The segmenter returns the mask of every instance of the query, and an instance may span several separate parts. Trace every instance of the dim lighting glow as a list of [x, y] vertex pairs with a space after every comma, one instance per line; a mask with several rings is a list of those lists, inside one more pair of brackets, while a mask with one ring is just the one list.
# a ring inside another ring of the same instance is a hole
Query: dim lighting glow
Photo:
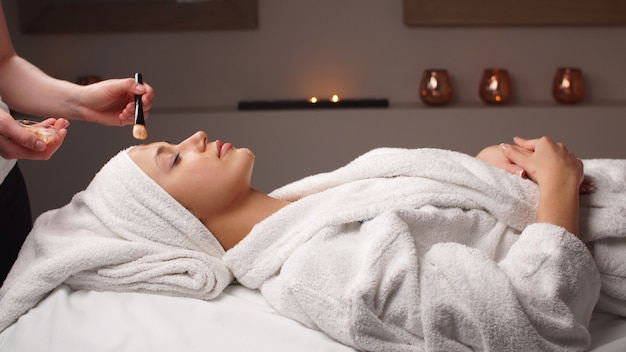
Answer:
[[428, 88], [436, 90], [438, 87], [438, 81], [436, 77], [435, 76], [431, 76], [428, 83]]
[[339, 102], [340, 98], [339, 100], [338, 94], [337, 96], [336, 94], [332, 96], [330, 100], [334, 103], [335, 103]]
[[493, 91], [498, 90], [499, 83], [497, 77], [493, 76], [494, 77], [491, 77], [489, 85], [489, 89]]
[[309, 102], [314, 104], [318, 102], [318, 98], [316, 97], [311, 97], [309, 100]]

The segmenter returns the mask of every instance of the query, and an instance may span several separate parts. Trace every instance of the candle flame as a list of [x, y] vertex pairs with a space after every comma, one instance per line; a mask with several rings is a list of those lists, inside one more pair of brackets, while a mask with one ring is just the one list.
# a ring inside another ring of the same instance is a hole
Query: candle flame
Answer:
[[316, 97], [311, 97], [309, 100], [309, 102], [314, 104], [318, 102], [318, 98]]
[[339, 102], [340, 98], [339, 100], [338, 94], [337, 96], [336, 94], [332, 96], [330, 100], [334, 103], [335, 103]]
[[431, 76], [428, 83], [428, 87], [435, 90], [438, 88], [438, 81], [436, 77], [435, 76]]
[[494, 76], [493, 75], [490, 79], [489, 86], [489, 90], [494, 91], [498, 90], [499, 83], [497, 78]]

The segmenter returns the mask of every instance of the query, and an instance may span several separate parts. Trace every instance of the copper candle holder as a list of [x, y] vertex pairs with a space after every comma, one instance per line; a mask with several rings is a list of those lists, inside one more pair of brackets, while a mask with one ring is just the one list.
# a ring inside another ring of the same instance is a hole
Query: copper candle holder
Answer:
[[420, 83], [420, 98], [425, 104], [433, 106], [439, 106], [447, 104], [452, 100], [452, 86], [446, 69], [428, 69], [423, 72]]
[[557, 102], [565, 104], [575, 104], [581, 101], [584, 96], [584, 86], [582, 72], [580, 68], [562, 67], [557, 69], [553, 79], [552, 88], [552, 95]]
[[497, 105], [505, 104], [511, 99], [511, 84], [509, 75], [507, 70], [498, 68], [489, 68], [484, 70], [480, 83], [479, 90], [479, 95], [482, 101], [488, 104]]

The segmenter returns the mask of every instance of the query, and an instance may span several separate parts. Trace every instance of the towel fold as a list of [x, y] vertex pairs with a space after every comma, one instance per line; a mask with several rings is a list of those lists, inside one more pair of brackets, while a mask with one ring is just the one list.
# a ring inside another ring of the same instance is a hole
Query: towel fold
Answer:
[[581, 238], [588, 243], [593, 255], [600, 274], [602, 285], [601, 293], [596, 309], [626, 317], [626, 221], [626, 160], [618, 159], [593, 159], [584, 161], [585, 176], [595, 184], [595, 192], [581, 197], [580, 218], [580, 226]]
[[51, 291], [64, 282], [76, 289], [146, 292], [209, 299], [216, 297], [232, 280], [232, 276], [221, 260], [225, 251], [204, 225], [145, 174], [130, 158], [125, 149], [111, 159], [97, 174], [85, 190], [76, 194], [67, 206], [44, 213], [38, 218], [0, 292], [0, 330], [4, 329], [22, 314], [35, 305]]

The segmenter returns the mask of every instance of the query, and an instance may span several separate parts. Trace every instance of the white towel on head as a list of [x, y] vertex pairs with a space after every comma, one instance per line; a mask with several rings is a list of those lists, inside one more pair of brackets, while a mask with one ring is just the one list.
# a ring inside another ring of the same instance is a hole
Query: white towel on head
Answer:
[[44, 213], [38, 218], [0, 292], [0, 331], [4, 329], [22, 314], [34, 306], [52, 290], [64, 282], [76, 289], [83, 289], [146, 292], [209, 299], [216, 297], [232, 280], [232, 276], [221, 260], [225, 250], [204, 225], [149, 177], [134, 163], [125, 149], [114, 157], [100, 170], [86, 189], [76, 194], [67, 206]]

